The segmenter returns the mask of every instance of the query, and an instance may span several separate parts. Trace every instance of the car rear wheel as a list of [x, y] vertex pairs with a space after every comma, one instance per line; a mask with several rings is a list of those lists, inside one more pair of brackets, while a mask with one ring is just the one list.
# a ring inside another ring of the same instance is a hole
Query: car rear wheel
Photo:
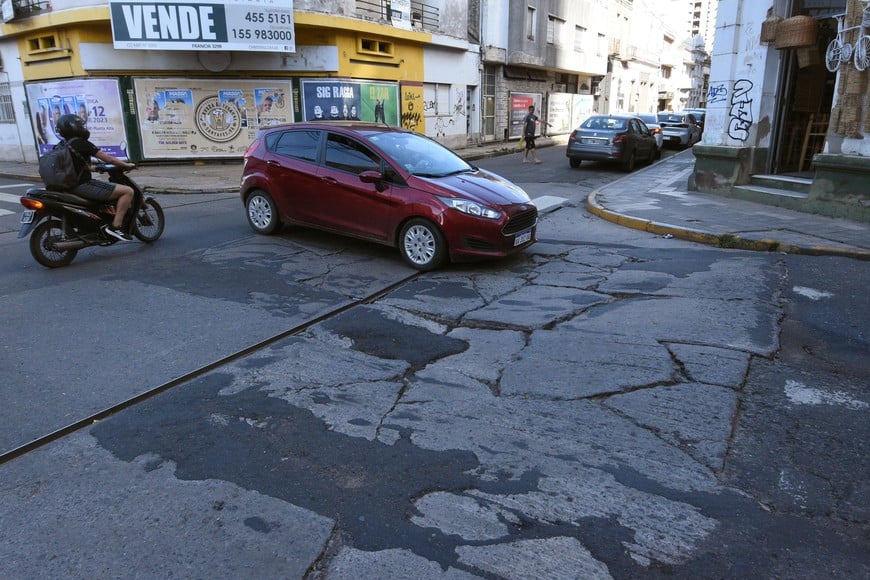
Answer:
[[416, 218], [408, 221], [402, 229], [399, 238], [399, 249], [403, 259], [412, 267], [421, 271], [429, 271], [438, 267], [445, 261], [447, 254], [446, 242], [440, 230], [433, 224], [426, 219]]
[[627, 172], [631, 172], [635, 169], [636, 159], [636, 150], [631, 150], [626, 157], [623, 162], [623, 170]]
[[251, 228], [259, 234], [268, 235], [277, 231], [281, 225], [278, 215], [277, 207], [274, 201], [268, 193], [262, 190], [255, 190], [247, 196], [246, 207], [246, 213], [248, 222]]
[[581, 163], [580, 159], [571, 158], [570, 157], [569, 162], [571, 168], [576, 168], [580, 167]]

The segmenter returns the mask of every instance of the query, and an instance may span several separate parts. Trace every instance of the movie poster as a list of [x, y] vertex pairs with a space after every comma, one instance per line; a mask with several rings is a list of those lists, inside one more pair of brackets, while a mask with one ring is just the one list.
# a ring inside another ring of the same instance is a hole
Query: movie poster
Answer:
[[26, 90], [39, 156], [48, 151], [62, 139], [56, 129], [57, 118], [65, 114], [76, 114], [82, 118], [91, 134], [90, 141], [109, 154], [122, 159], [127, 159], [126, 133], [123, 122], [124, 117], [121, 103], [118, 82], [113, 79], [72, 79], [68, 80], [28, 83]]
[[397, 83], [384, 83], [347, 80], [338, 81], [331, 79], [304, 79], [301, 81], [303, 100], [303, 118], [307, 121], [358, 120], [399, 126], [399, 93]]
[[255, 138], [259, 128], [293, 122], [290, 100], [285, 96], [292, 93], [290, 81], [261, 80], [177, 79], [158, 79], [136, 78], [134, 83], [143, 157], [147, 159], [240, 157]]

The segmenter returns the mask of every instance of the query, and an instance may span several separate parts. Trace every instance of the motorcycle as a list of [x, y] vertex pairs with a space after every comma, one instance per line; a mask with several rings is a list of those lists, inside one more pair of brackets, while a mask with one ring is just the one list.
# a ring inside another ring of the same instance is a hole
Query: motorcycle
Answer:
[[[17, 238], [23, 238], [30, 234], [29, 246], [31, 254], [38, 263], [49, 268], [56, 268], [69, 265], [81, 249], [92, 246], [109, 246], [120, 241], [102, 232], [101, 227], [105, 224], [111, 224], [115, 213], [115, 200], [107, 202], [90, 200], [71, 193], [40, 188], [30, 188], [20, 200], [25, 209], [20, 218], [21, 227]], [[141, 188], [128, 176], [123, 168], [110, 164], [96, 164], [94, 170], [108, 174], [110, 182], [130, 186], [134, 192], [132, 205], [125, 218], [121, 230], [145, 243], [152, 243], [162, 235], [164, 228], [164, 215], [162, 207], [153, 197], [146, 197]]]

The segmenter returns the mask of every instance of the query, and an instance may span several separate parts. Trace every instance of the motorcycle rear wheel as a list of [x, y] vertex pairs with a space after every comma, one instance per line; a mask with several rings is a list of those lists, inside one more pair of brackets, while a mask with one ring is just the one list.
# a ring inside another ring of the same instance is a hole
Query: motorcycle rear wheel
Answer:
[[29, 243], [31, 254], [38, 263], [49, 268], [56, 268], [69, 265], [77, 255], [77, 250], [67, 250], [61, 251], [54, 248], [52, 243], [62, 237], [62, 228], [61, 221], [53, 219], [47, 219], [37, 225], [30, 236]]
[[135, 237], [146, 243], [151, 243], [157, 240], [162, 234], [165, 226], [164, 215], [162, 208], [156, 200], [152, 198], [146, 198], [138, 211], [133, 224], [132, 232]]

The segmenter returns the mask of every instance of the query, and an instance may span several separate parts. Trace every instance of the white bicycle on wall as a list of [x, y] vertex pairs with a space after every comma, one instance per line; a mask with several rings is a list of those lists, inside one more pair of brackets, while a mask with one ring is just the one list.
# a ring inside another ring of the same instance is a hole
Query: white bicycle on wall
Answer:
[[[837, 71], [842, 63], [853, 60], [855, 68], [859, 71], [865, 71], [870, 65], [870, 35], [865, 34], [870, 28], [870, 0], [866, 0], [862, 15], [861, 25], [845, 28], [845, 13], [836, 16], [838, 28], [837, 36], [828, 44], [825, 56], [826, 67], [831, 72]], [[859, 30], [857, 39], [854, 46], [844, 40], [847, 32], [855, 29]]]

